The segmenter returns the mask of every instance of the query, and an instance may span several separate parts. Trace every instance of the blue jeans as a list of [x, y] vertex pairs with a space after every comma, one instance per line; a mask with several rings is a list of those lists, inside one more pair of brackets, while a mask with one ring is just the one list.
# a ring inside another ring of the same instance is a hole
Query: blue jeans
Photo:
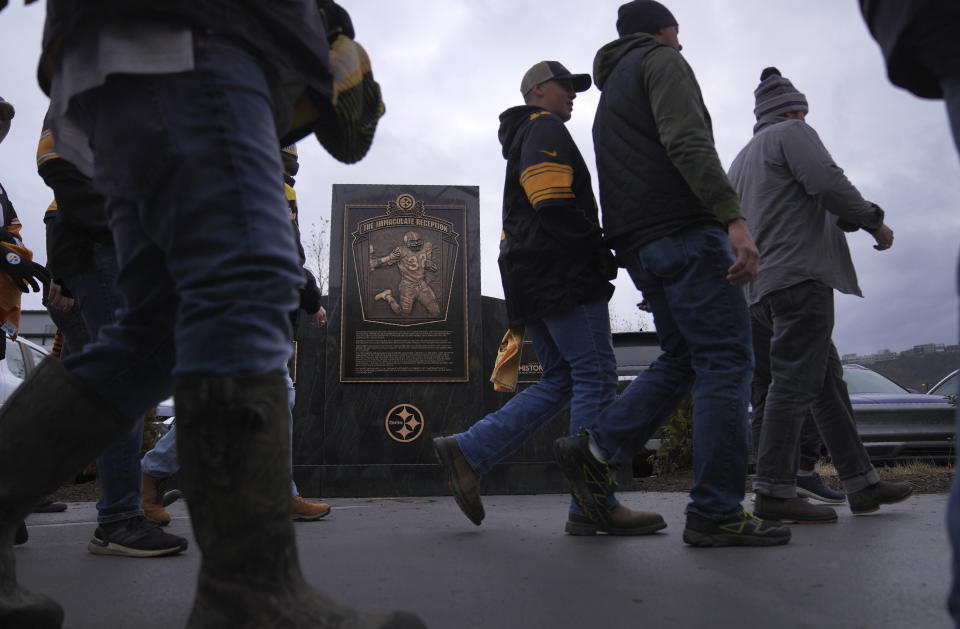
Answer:
[[[96, 460], [101, 497], [97, 504], [99, 523], [115, 522], [143, 514], [140, 498], [141, 488], [141, 478], [139, 461], [142, 438], [143, 422], [141, 417], [129, 432], [105, 449]], [[122, 308], [123, 300], [116, 287], [118, 269], [115, 249], [97, 244], [93, 248], [92, 267], [84, 272], [64, 279], [64, 284], [72, 290], [75, 296], [90, 339], [96, 339], [100, 330], [116, 320], [116, 313]]]
[[170, 394], [173, 375], [276, 374], [290, 357], [291, 325], [289, 315], [297, 306], [302, 275], [284, 193], [279, 181], [282, 170], [269, 81], [258, 61], [237, 46], [198, 33], [195, 43], [195, 71], [162, 75], [111, 75], [104, 85], [77, 96], [71, 105], [88, 133], [96, 159], [93, 185], [107, 197], [106, 209], [117, 251], [120, 270], [116, 284], [125, 301], [116, 323], [103, 328], [96, 342], [63, 363], [107, 402], [133, 421]]
[[859, 436], [837, 351], [831, 340], [834, 323], [834, 301], [832, 288], [818, 281], [808, 280], [770, 293], [751, 307], [757, 349], [767, 349], [767, 356], [757, 356], [757, 363], [768, 371], [758, 375], [769, 382], [758, 449], [756, 475], [753, 485], [757, 493], [778, 498], [796, 497], [797, 454], [802, 426], [810, 411], [830, 452], [845, 490], [849, 495], [879, 481], [879, 477]]
[[611, 464], [628, 462], [677, 408], [692, 388], [693, 398], [694, 485], [687, 510], [712, 519], [724, 519], [739, 513], [744, 494], [748, 449], [746, 419], [753, 365], [750, 318], [742, 290], [724, 279], [734, 260], [726, 233], [718, 226], [696, 226], [654, 241], [620, 256], [634, 283], [649, 304], [664, 353], [648, 369], [638, 376], [596, 420], [590, 431], [597, 445], [607, 453]]
[[[166, 434], [155, 444], [154, 448], [147, 452], [139, 462], [143, 472], [154, 478], [167, 478], [176, 474], [180, 467], [178, 453], [176, 424], [174, 424]], [[289, 426], [290, 442], [292, 451], [292, 431], [293, 427], [292, 414], [295, 401], [295, 392], [291, 378], [288, 373], [286, 378], [290, 413], [289, 418]], [[293, 496], [298, 496], [299, 492], [292, 478], [292, 469], [291, 472], [291, 488]]]
[[[596, 301], [525, 324], [525, 334], [532, 342], [543, 371], [540, 381], [517, 394], [504, 406], [475, 423], [468, 431], [454, 435], [464, 456], [478, 477], [486, 475], [494, 465], [514, 452], [541, 427], [570, 405], [570, 430], [573, 435], [591, 422], [615, 398], [617, 385], [616, 361], [612, 345], [607, 301]], [[608, 496], [609, 507], [616, 506], [612, 490]], [[579, 514], [579, 509], [572, 503], [571, 508]]]

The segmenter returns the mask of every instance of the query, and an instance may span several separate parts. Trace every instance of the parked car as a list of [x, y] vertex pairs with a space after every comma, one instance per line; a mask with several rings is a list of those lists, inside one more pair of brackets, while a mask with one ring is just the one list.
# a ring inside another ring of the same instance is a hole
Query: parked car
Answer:
[[954, 370], [931, 388], [928, 392], [929, 394], [947, 396], [947, 395], [958, 396], [958, 381], [957, 377], [958, 371]]
[[0, 405], [4, 402], [22, 382], [26, 375], [36, 367], [50, 353], [46, 349], [29, 341], [22, 337], [12, 339], [4, 334], [6, 343], [6, 356], [0, 363]]
[[887, 461], [922, 458], [943, 461], [952, 461], [955, 455], [954, 407], [943, 395], [914, 393], [876, 372], [860, 365], [851, 364], [842, 366], [859, 433], [873, 461]]

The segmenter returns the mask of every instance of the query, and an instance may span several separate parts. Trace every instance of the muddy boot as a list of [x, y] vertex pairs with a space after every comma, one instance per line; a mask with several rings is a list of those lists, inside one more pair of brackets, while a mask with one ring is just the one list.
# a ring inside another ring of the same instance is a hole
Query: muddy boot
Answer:
[[78, 469], [91, 460], [132, 426], [136, 419], [124, 417], [99, 398], [78, 378], [62, 366], [59, 360], [48, 358], [33, 370], [0, 410], [0, 627], [7, 629], [42, 629], [60, 627], [63, 619], [62, 608], [50, 598], [25, 590], [17, 584], [12, 546], [17, 529], [36, 504], [73, 476]]
[[186, 498], [196, 541], [203, 553], [196, 596], [188, 623], [189, 628], [247, 627], [252, 628], [309, 627], [313, 629], [358, 628], [412, 629], [426, 627], [415, 616], [401, 612], [385, 615], [364, 614], [331, 600], [310, 586], [301, 574], [291, 518], [290, 457], [288, 429], [288, 392], [282, 375], [210, 376], [177, 376], [174, 386], [179, 429], [178, 440], [181, 468], [178, 477]]
[[142, 472], [142, 480], [141, 503], [146, 518], [164, 527], [171, 522], [171, 517], [165, 508], [163, 503], [165, 478], [158, 478], [150, 476], [146, 472]]

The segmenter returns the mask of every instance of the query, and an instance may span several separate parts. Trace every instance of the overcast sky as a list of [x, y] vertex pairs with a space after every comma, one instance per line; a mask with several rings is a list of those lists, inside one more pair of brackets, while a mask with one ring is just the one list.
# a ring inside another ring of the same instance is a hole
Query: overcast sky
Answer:
[[[949, 134], [943, 102], [920, 100], [888, 83], [879, 50], [867, 32], [855, 0], [678, 0], [667, 4], [678, 19], [683, 53], [696, 73], [713, 120], [719, 155], [726, 168], [752, 135], [753, 90], [765, 65], [777, 65], [811, 103], [807, 122], [817, 130], [831, 154], [864, 196], [883, 207], [896, 237], [894, 248], [882, 253], [872, 250], [872, 238], [862, 231], [848, 237], [865, 298], [838, 295], [835, 341], [841, 353], [866, 353], [885, 348], [901, 350], [926, 342], [957, 343], [956, 271], [960, 165]], [[498, 115], [521, 100], [518, 83], [528, 67], [542, 59], [557, 59], [574, 72], [591, 72], [595, 50], [615, 37], [616, 10], [622, 1], [444, 0], [343, 0], [355, 23], [358, 39], [368, 51], [388, 109], [366, 160], [350, 167], [334, 162], [313, 139], [300, 142], [301, 168], [297, 185], [303, 235], [329, 217], [333, 183], [475, 185], [480, 187], [482, 294], [503, 297], [496, 263], [504, 166], [497, 137]], [[18, 108], [11, 132], [0, 147], [0, 177], [21, 218], [25, 243], [44, 261], [42, 214], [53, 196], [35, 172], [35, 150], [47, 101], [34, 79], [44, 13], [43, 2], [27, 7], [12, 3], [0, 16], [0, 94]], [[569, 127], [596, 179], [590, 129], [599, 93], [594, 87], [577, 98]], [[610, 306], [620, 326], [641, 324], [634, 306], [639, 297], [623, 270]], [[23, 307], [40, 308], [39, 297], [29, 296]]]

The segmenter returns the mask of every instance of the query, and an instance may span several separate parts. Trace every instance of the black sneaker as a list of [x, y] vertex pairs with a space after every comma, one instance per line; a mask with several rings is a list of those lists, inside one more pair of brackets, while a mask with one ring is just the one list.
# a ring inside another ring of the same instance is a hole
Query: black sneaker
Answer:
[[601, 530], [608, 530], [615, 526], [610, 511], [606, 506], [607, 493], [613, 482], [609, 465], [595, 458], [589, 450], [589, 437], [585, 432], [575, 436], [559, 438], [554, 443], [554, 453], [563, 473], [570, 483], [573, 496], [578, 505]]
[[17, 529], [16, 528], [15, 535], [13, 545], [21, 545], [27, 542], [29, 538], [29, 534], [25, 524], [25, 522], [21, 522]]
[[826, 485], [822, 480], [818, 473], [814, 472], [808, 475], [797, 475], [796, 480], [796, 487], [798, 496], [817, 500], [821, 502], [836, 504], [840, 504], [846, 501], [846, 495], [842, 492], [836, 490]]
[[778, 523], [766, 521], [756, 517], [746, 510], [742, 510], [739, 514], [729, 519], [720, 521], [712, 520], [691, 512], [687, 512], [686, 527], [683, 534], [683, 542], [698, 547], [747, 546], [771, 546], [785, 544], [792, 538], [789, 527]]
[[853, 514], [864, 514], [877, 511], [881, 505], [898, 503], [907, 499], [913, 492], [912, 486], [904, 481], [881, 481], [866, 488], [848, 495], [849, 506]]
[[88, 546], [88, 551], [94, 554], [127, 556], [132, 557], [154, 557], [179, 553], [187, 548], [187, 542], [185, 538], [163, 532], [159, 525], [141, 516], [131, 518], [98, 526]]
[[36, 513], [53, 513], [62, 512], [67, 509], [67, 505], [62, 502], [54, 501], [51, 497], [47, 497], [34, 507], [33, 512]]

